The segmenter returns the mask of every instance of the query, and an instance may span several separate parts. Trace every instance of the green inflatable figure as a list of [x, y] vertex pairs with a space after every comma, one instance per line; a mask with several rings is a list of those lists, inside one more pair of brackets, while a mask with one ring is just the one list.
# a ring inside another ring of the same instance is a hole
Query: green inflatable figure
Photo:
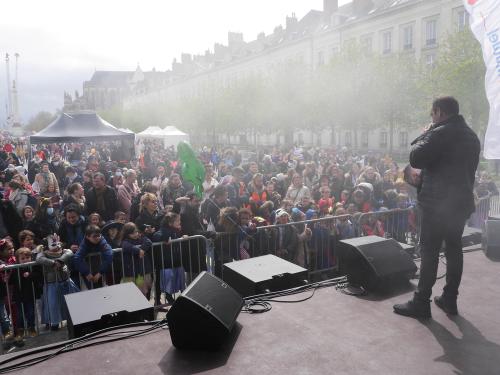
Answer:
[[182, 164], [182, 176], [184, 180], [192, 183], [194, 187], [194, 191], [199, 198], [201, 198], [203, 190], [202, 184], [204, 180], [205, 176], [205, 170], [204, 166], [201, 161], [197, 158], [193, 150], [190, 145], [186, 142], [183, 141], [178, 144], [177, 149], [179, 160]]

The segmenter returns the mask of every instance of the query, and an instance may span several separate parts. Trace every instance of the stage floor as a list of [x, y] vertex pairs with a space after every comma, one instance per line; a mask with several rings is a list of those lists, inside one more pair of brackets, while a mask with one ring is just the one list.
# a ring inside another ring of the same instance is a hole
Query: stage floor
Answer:
[[[450, 317], [433, 305], [431, 321], [423, 322], [393, 314], [392, 304], [405, 301], [412, 296], [412, 286], [390, 295], [354, 297], [344, 294], [334, 288], [319, 289], [311, 300], [295, 304], [273, 304], [271, 312], [255, 315], [239, 314], [237, 330], [224, 350], [215, 353], [195, 352], [181, 352], [172, 347], [168, 330], [146, 336], [84, 349], [64, 354], [46, 362], [19, 372], [25, 374], [67, 374], [75, 371], [81, 374], [234, 374], [443, 374], [500, 374], [500, 264], [488, 260], [481, 251], [465, 254], [465, 268], [459, 302], [459, 317]], [[440, 279], [434, 289], [439, 294], [444, 281]]]

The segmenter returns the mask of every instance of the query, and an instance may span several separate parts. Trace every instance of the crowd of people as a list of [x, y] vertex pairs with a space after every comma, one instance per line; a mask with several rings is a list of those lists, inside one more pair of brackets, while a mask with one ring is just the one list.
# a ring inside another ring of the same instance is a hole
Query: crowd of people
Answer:
[[[147, 143], [139, 158], [129, 160], [116, 159], [118, 144], [72, 144], [39, 146], [31, 148], [18, 140], [3, 138], [0, 155], [0, 179], [2, 199], [0, 205], [0, 323], [5, 343], [22, 345], [25, 335], [36, 336], [35, 321], [38, 314], [47, 329], [57, 330], [66, 318], [63, 303], [64, 294], [125, 282], [134, 282], [148, 299], [153, 298], [156, 305], [160, 305], [162, 295], [168, 305], [186, 285], [186, 277], [211, 267], [220, 277], [223, 263], [269, 253], [277, 255], [313, 271], [332, 267], [336, 264], [335, 244], [338, 240], [363, 235], [392, 237], [402, 242], [416, 241], [417, 221], [414, 209], [417, 191], [405, 181], [404, 170], [390, 155], [360, 154], [347, 150], [296, 147], [260, 150], [244, 161], [236, 148], [201, 148], [197, 155], [205, 166], [202, 197], [196, 194], [191, 183], [182, 178], [182, 165], [173, 148], [165, 149], [158, 142]], [[498, 194], [495, 184], [485, 173], [477, 181], [479, 195]], [[200, 242], [199, 235], [211, 240]], [[5, 266], [19, 264], [15, 269]]]

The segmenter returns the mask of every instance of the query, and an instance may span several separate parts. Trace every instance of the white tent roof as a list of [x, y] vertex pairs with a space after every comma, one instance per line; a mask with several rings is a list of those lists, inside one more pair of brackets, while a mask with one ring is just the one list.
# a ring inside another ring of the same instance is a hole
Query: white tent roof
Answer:
[[160, 127], [156, 126], [151, 126], [149, 127], [143, 131], [137, 134], [139, 136], [150, 137], [154, 137], [154, 136], [158, 137], [162, 137], [164, 134], [162, 133], [163, 131]]
[[162, 134], [168, 136], [176, 135], [183, 136], [187, 136], [187, 133], [183, 132], [175, 127], [176, 126], [167, 126], [162, 130]]

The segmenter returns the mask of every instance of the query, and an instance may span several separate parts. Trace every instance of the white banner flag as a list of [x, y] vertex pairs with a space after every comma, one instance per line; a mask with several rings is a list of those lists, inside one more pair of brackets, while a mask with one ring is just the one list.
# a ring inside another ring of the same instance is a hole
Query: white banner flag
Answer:
[[490, 105], [489, 120], [484, 143], [484, 157], [487, 159], [500, 159], [500, 0], [464, 0], [464, 5], [470, 16], [470, 26], [473, 33], [482, 46], [483, 56], [487, 70], [485, 80], [486, 94]]

